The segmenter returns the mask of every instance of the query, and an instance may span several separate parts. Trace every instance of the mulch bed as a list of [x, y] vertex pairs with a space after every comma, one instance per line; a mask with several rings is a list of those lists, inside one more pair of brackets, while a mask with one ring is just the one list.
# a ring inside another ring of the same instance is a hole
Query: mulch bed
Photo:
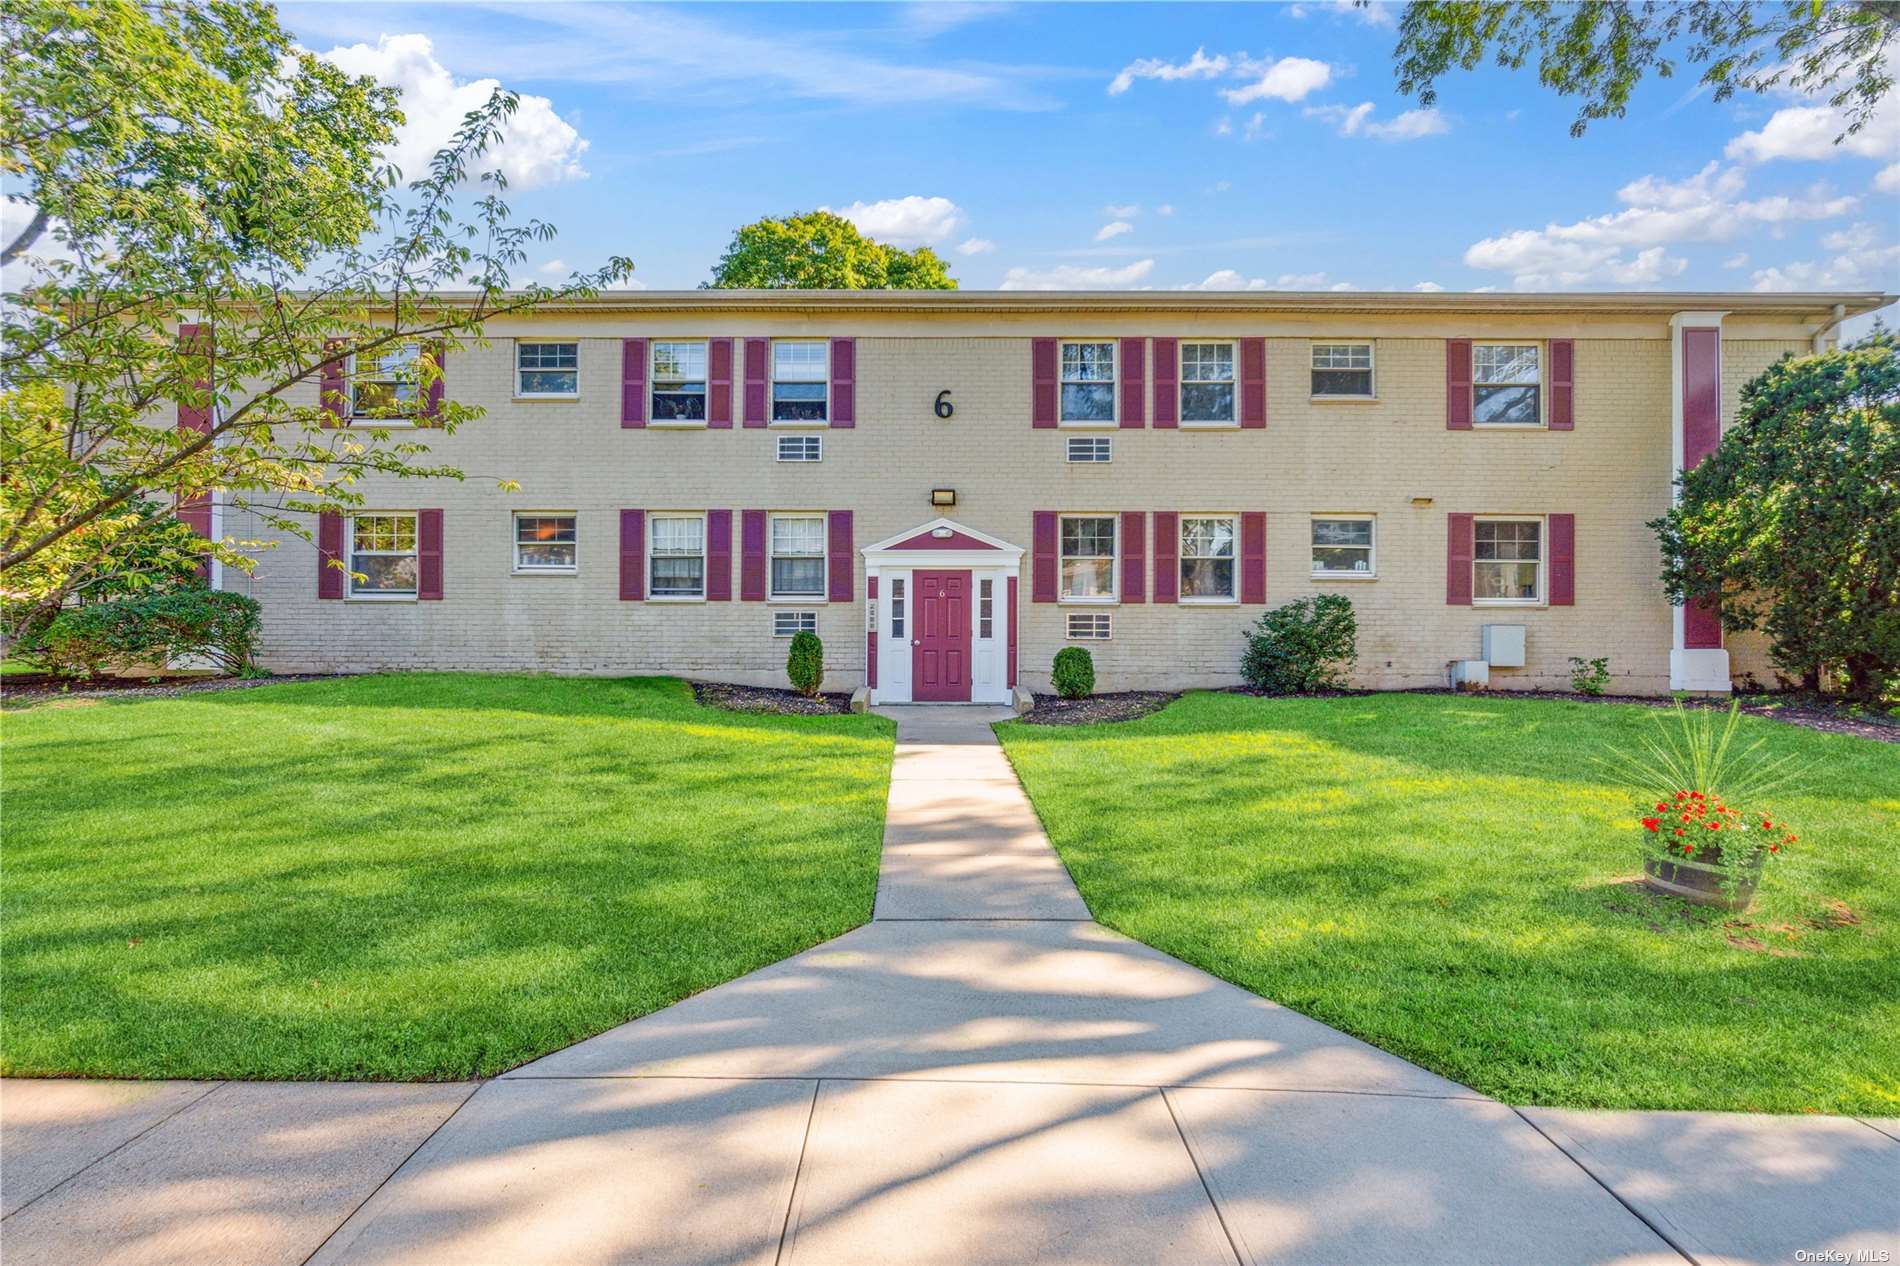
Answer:
[[30, 707], [56, 700], [92, 700], [114, 698], [165, 698], [200, 693], [208, 693], [331, 678], [339, 674], [291, 674], [253, 678], [229, 678], [188, 675], [153, 678], [116, 677], [84, 682], [44, 673], [19, 673], [0, 676], [0, 707]]
[[817, 715], [848, 714], [850, 710], [850, 694], [822, 694], [816, 698], [810, 698], [790, 690], [717, 683], [694, 682], [692, 687], [696, 700], [703, 705], [736, 712], [790, 715]]
[[1096, 695], [1072, 700], [1049, 694], [1035, 694], [1035, 707], [1021, 718], [1024, 722], [1047, 725], [1079, 725], [1133, 720], [1159, 710], [1180, 697], [1180, 692], [1134, 691]]
[[[1900, 744], [1900, 720], [1861, 710], [1856, 712], [1851, 705], [1823, 696], [1796, 692], [1781, 694], [1738, 695], [1743, 713], [1821, 731]], [[1477, 697], [1543, 699], [1587, 703], [1620, 703], [1662, 708], [1674, 706], [1671, 697], [1611, 695], [1587, 695], [1575, 692], [1535, 690], [1500, 690], [1477, 692], [1459, 692], [1444, 688], [1427, 688], [1409, 693], [1446, 694], [1473, 693]], [[1731, 700], [1717, 697], [1684, 698], [1684, 706], [1727, 711]]]

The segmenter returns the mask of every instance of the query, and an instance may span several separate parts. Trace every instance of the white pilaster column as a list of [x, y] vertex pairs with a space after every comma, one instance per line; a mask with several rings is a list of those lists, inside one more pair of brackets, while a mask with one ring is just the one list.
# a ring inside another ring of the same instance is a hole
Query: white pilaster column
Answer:
[[[1723, 311], [1677, 312], [1669, 321], [1671, 349], [1671, 437], [1672, 504], [1680, 497], [1672, 477], [1698, 463], [1714, 449], [1721, 434], [1721, 344]], [[1731, 690], [1729, 654], [1723, 646], [1720, 625], [1711, 614], [1690, 610], [1679, 604], [1673, 608], [1670, 659], [1670, 685], [1672, 690], [1727, 693]]]

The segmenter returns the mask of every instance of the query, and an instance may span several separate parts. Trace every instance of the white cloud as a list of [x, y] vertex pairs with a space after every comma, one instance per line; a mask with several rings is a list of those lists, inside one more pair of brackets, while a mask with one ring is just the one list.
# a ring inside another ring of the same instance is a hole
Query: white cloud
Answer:
[[1123, 267], [1061, 265], [1046, 269], [1012, 267], [1006, 273], [1000, 288], [1007, 290], [1050, 290], [1127, 288], [1147, 277], [1153, 270], [1155, 261], [1151, 258], [1137, 261]]
[[1104, 214], [1111, 220], [1131, 219], [1138, 215], [1141, 209], [1139, 204], [1111, 204], [1104, 207]]
[[1101, 242], [1132, 232], [1135, 226], [1125, 220], [1117, 220], [1101, 227], [1094, 236], [1094, 241]]
[[1431, 281], [1422, 281], [1414, 284], [1411, 288], [1414, 292], [1429, 293], [1441, 292], [1446, 288], [1439, 284]]
[[1890, 288], [1900, 279], [1900, 244], [1886, 241], [1887, 231], [1880, 223], [1859, 222], [1821, 237], [1821, 248], [1834, 254], [1833, 258], [1821, 261], [1801, 261], [1755, 271], [1752, 275], [1755, 291], [1778, 291], [1875, 287]]
[[1284, 57], [1259, 69], [1259, 79], [1243, 88], [1222, 90], [1221, 94], [1232, 106], [1241, 106], [1259, 100], [1298, 101], [1328, 84], [1333, 76], [1332, 67], [1326, 62], [1300, 57]]
[[1268, 283], [1262, 278], [1248, 278], [1234, 269], [1221, 269], [1211, 274], [1200, 282], [1182, 284], [1176, 289], [1196, 291], [1231, 291], [1268, 289]]
[[[449, 141], [464, 115], [481, 107], [500, 84], [492, 77], [459, 81], [434, 57], [431, 39], [423, 34], [384, 35], [375, 46], [356, 44], [332, 49], [321, 57], [353, 75], [366, 75], [401, 90], [401, 108], [408, 121], [400, 128], [388, 154], [408, 181], [426, 177], [430, 159]], [[580, 158], [590, 145], [571, 124], [559, 117], [547, 97], [521, 93], [517, 110], [503, 125], [503, 139], [475, 162], [475, 171], [499, 170], [517, 191], [586, 177]]]
[[1264, 113], [1256, 112], [1247, 121], [1242, 136], [1243, 142], [1252, 142], [1267, 137], [1271, 134], [1266, 131]]
[[1389, 120], [1376, 121], [1372, 118], [1375, 108], [1372, 102], [1363, 102], [1356, 106], [1330, 105], [1305, 108], [1304, 115], [1330, 122], [1342, 137], [1364, 136], [1388, 142], [1408, 141], [1449, 132], [1449, 121], [1435, 109], [1416, 109], [1406, 111]]
[[1344, 292], [1358, 289], [1351, 282], [1332, 282], [1325, 271], [1303, 273], [1283, 273], [1265, 288], [1277, 290], [1317, 291], [1324, 290]]
[[555, 258], [543, 263], [537, 270], [542, 276], [557, 277], [565, 276], [569, 271], [568, 266], [565, 261], [559, 258]]
[[1721, 266], [1726, 269], [1739, 269], [1747, 266], [1751, 257], [1745, 252], [1739, 252], [1723, 260]]
[[[1317, 6], [1318, 10], [1339, 18], [1350, 18], [1369, 26], [1388, 27], [1394, 25], [1395, 20], [1388, 5], [1377, 2], [1365, 5], [1356, 4], [1354, 0], [1327, 0]], [[1314, 14], [1314, 5], [1301, 3], [1287, 5], [1283, 12], [1293, 19], [1303, 19]]]
[[[1156, 215], [1163, 217], [1167, 217], [1172, 216], [1175, 212], [1175, 207], [1171, 204], [1164, 203], [1156, 207]], [[1895, 166], [1900, 168], [1900, 163]]]
[[1108, 95], [1119, 95], [1129, 90], [1137, 79], [1168, 81], [1213, 78], [1223, 75], [1230, 69], [1231, 61], [1224, 55], [1207, 56], [1203, 48], [1198, 48], [1186, 62], [1172, 63], [1160, 58], [1141, 58], [1127, 65], [1111, 80], [1107, 88]]
[[1886, 101], [1858, 132], [1845, 136], [1837, 146], [1834, 139], [1845, 131], [1848, 121], [1843, 111], [1827, 105], [1792, 106], [1777, 111], [1760, 130], [1745, 132], [1729, 142], [1725, 152], [1731, 160], [1760, 163], [1781, 159], [1804, 160], [1827, 160], [1842, 155], [1889, 160], [1900, 151], [1900, 107], [1891, 93]]
[[1231, 120], [1226, 117], [1222, 117], [1214, 123], [1213, 132], [1214, 136], [1226, 136], [1231, 135], [1233, 130]]
[[943, 243], [964, 223], [966, 218], [961, 208], [947, 198], [914, 195], [868, 203], [859, 200], [842, 208], [821, 207], [851, 222], [865, 235], [881, 242], [904, 248]]
[[972, 237], [959, 244], [956, 248], [959, 254], [966, 256], [973, 256], [993, 252], [996, 248], [996, 244], [991, 240], [978, 237]]
[[1877, 191], [1885, 193], [1900, 193], [1900, 162], [1896, 162], [1884, 168], [1875, 176], [1874, 187]]

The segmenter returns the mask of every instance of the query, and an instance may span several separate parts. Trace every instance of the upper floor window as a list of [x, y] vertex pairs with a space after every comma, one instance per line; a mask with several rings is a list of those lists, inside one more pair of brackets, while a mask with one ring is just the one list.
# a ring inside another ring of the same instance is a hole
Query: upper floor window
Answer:
[[1374, 394], [1373, 346], [1369, 343], [1314, 343], [1311, 348], [1311, 395], [1316, 398], [1372, 398]]
[[351, 377], [351, 416], [384, 419], [413, 415], [417, 409], [419, 344], [406, 343], [385, 350], [371, 357], [354, 359], [354, 371]]
[[351, 518], [350, 557], [350, 589], [353, 596], [393, 597], [416, 597], [418, 590], [419, 567], [417, 517], [414, 513], [358, 514]]
[[773, 598], [823, 599], [826, 592], [826, 518], [821, 515], [776, 515], [771, 519], [770, 542], [770, 593]]
[[1180, 419], [1185, 424], [1231, 424], [1235, 422], [1235, 345], [1230, 342], [1197, 343], [1184, 341], [1180, 346]]
[[578, 395], [578, 344], [574, 342], [516, 342], [516, 395], [526, 397], [565, 397]]
[[1375, 521], [1369, 516], [1349, 516], [1315, 517], [1311, 524], [1312, 547], [1311, 570], [1314, 577], [1337, 577], [1370, 578], [1375, 574]]
[[1183, 516], [1180, 521], [1180, 597], [1183, 602], [1236, 602], [1235, 544], [1237, 536], [1237, 519], [1233, 516]]
[[1516, 603], [1536, 603], [1543, 600], [1542, 520], [1535, 518], [1480, 518], [1474, 521], [1473, 602]]
[[1063, 342], [1060, 349], [1060, 421], [1066, 423], [1112, 423], [1115, 419], [1115, 346], [1113, 342]]
[[782, 341], [772, 344], [772, 421], [824, 423], [828, 415], [828, 346], [822, 341]]
[[1092, 601], [1112, 600], [1115, 596], [1115, 572], [1117, 519], [1113, 516], [1063, 516], [1060, 525], [1060, 599], [1065, 600]]
[[1473, 423], [1483, 425], [1538, 425], [1541, 421], [1541, 347], [1537, 344], [1476, 344], [1473, 349]]
[[707, 345], [703, 342], [656, 341], [652, 344], [651, 401], [651, 418], [655, 423], [678, 422], [704, 422], [706, 418], [707, 388]]
[[520, 571], [575, 571], [577, 543], [576, 515], [516, 514], [515, 519], [515, 570]]
[[650, 517], [650, 595], [655, 598], [702, 598], [705, 592], [704, 516], [699, 514], [683, 515], [656, 514]]

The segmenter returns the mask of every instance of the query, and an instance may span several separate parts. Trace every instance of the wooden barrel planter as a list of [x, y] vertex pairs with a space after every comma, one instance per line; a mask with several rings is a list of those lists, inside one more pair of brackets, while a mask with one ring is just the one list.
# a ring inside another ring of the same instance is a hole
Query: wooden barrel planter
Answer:
[[1694, 904], [1724, 908], [1733, 911], [1745, 910], [1750, 906], [1759, 881], [1761, 866], [1759, 858], [1741, 874], [1731, 894], [1724, 882], [1724, 867], [1708, 862], [1686, 859], [1650, 858], [1645, 861], [1646, 883], [1652, 889], [1681, 897]]

